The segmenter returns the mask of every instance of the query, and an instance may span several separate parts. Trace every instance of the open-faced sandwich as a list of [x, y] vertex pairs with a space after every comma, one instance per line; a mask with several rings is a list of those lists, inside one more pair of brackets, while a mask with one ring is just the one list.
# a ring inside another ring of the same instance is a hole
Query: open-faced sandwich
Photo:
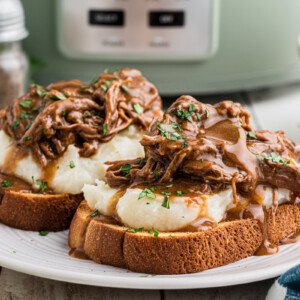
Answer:
[[224, 265], [252, 255], [275, 254], [280, 243], [295, 242], [297, 238], [296, 234], [300, 227], [300, 210], [298, 194], [300, 190], [300, 168], [297, 164], [300, 158], [300, 152], [294, 142], [284, 136], [284, 132], [272, 132], [265, 130], [254, 130], [249, 124], [250, 114], [238, 103], [225, 101], [213, 106], [201, 103], [189, 96], [182, 96], [168, 109], [161, 120], [154, 121], [141, 141], [145, 151], [145, 156], [134, 159], [111, 162], [106, 174], [106, 181], [97, 180], [95, 185], [85, 185], [83, 189], [85, 199], [79, 206], [71, 224], [69, 235], [69, 246], [82, 252], [96, 262], [129, 269], [133, 271], [154, 274], [175, 274], [196, 272]]
[[46, 87], [34, 84], [30, 86], [27, 94], [17, 99], [8, 107], [0, 112], [0, 222], [16, 228], [28, 230], [47, 230], [56, 231], [68, 228], [77, 207], [83, 198], [81, 190], [86, 183], [93, 184], [96, 179], [103, 180], [107, 167], [104, 162], [108, 160], [117, 160], [131, 158], [144, 155], [144, 150], [139, 141], [154, 118], [162, 116], [161, 100], [155, 87], [143, 77], [139, 70], [129, 69], [125, 69], [111, 73], [105, 72], [87, 85], [77, 80], [55, 82]]

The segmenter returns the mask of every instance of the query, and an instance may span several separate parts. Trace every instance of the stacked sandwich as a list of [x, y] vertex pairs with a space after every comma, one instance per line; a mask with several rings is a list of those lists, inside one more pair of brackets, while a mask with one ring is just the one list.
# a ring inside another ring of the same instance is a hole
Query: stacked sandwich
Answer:
[[83, 198], [81, 190], [84, 184], [88, 183], [92, 184], [97, 179], [104, 179], [106, 168], [105, 161], [132, 158], [143, 155], [143, 149], [138, 142], [147, 129], [153, 118], [161, 116], [161, 100], [155, 87], [143, 77], [139, 71], [132, 69], [126, 69], [111, 73], [105, 72], [86, 85], [78, 80], [55, 82], [46, 87], [34, 84], [30, 86], [27, 94], [15, 100], [13, 104], [0, 112], [0, 177], [1, 187], [0, 222], [16, 228], [31, 230], [47, 230], [56, 231], [68, 228], [76, 208]]
[[273, 132], [253, 129], [250, 125], [250, 115], [237, 103], [225, 101], [213, 106], [201, 103], [189, 96], [182, 96], [167, 110], [162, 119], [154, 121], [141, 141], [146, 156], [134, 159], [111, 162], [106, 174], [106, 181], [97, 180], [96, 185], [85, 185], [83, 189], [85, 200], [80, 205], [72, 222], [69, 235], [69, 244], [71, 248], [79, 249], [96, 262], [126, 268], [138, 272], [161, 274], [173, 274], [197, 272], [230, 263], [252, 255], [263, 255], [276, 253], [282, 240], [293, 242], [295, 237], [284, 239], [300, 230], [300, 211], [298, 194], [300, 190], [300, 169], [297, 164], [300, 158], [300, 152], [296, 145], [281, 132]]

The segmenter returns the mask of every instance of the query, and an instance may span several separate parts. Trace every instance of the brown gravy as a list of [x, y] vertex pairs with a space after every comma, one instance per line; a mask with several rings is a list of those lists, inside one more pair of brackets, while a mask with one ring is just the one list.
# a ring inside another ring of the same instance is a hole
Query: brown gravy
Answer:
[[74, 258], [86, 260], [90, 260], [90, 259], [85, 253], [83, 249], [71, 249], [69, 252], [69, 256]]
[[[133, 124], [144, 131], [146, 131], [153, 119], [161, 117], [162, 102], [155, 86], [144, 78], [138, 70], [128, 68], [110, 73], [105, 72], [87, 85], [78, 80], [63, 81], [55, 82], [46, 87], [32, 84], [25, 95], [17, 99], [8, 107], [0, 111], [0, 129], [15, 140], [15, 148], [19, 148], [25, 153], [31, 153], [43, 168], [57, 160], [67, 149], [69, 145], [74, 144], [80, 149], [79, 154], [83, 157], [89, 157], [96, 153], [100, 144], [109, 141], [119, 132]], [[44, 170], [43, 179], [49, 181], [53, 174], [53, 167]]]
[[213, 220], [207, 217], [200, 217], [198, 218], [190, 224], [183, 228], [178, 231], [183, 232], [193, 232], [206, 231], [214, 228], [217, 227], [217, 223]]
[[[20, 192], [33, 193], [32, 187], [29, 184], [22, 180], [14, 176], [3, 173], [0, 172], [0, 196], [7, 191], [13, 191]], [[12, 186], [5, 187], [1, 184], [4, 182], [7, 182], [12, 183]]]

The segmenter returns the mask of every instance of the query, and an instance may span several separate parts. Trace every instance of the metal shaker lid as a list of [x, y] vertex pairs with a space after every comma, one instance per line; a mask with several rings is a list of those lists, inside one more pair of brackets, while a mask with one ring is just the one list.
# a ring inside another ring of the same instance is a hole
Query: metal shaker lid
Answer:
[[21, 40], [28, 36], [28, 32], [25, 27], [25, 20], [23, 7], [20, 0], [0, 0], [0, 43], [7, 42], [11, 42]]

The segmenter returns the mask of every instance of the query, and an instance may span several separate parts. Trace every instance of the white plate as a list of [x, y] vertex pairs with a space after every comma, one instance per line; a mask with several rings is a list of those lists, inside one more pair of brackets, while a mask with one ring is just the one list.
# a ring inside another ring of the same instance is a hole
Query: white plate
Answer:
[[145, 274], [135, 273], [125, 270], [109, 266], [96, 264], [91, 261], [73, 258], [68, 255], [69, 249], [67, 243], [67, 231], [56, 233], [50, 233], [44, 237], [35, 232], [29, 232], [13, 229], [1, 224], [0, 225], [0, 265], [7, 268], [33, 275], [52, 279], [90, 285], [124, 288], [145, 289], [178, 289], [199, 288], [216, 287], [240, 284], [276, 277], [293, 266], [300, 263], [300, 243], [283, 246], [281, 246], [278, 254], [270, 256], [251, 257], [231, 264], [199, 273], [182, 275], [145, 276]]

